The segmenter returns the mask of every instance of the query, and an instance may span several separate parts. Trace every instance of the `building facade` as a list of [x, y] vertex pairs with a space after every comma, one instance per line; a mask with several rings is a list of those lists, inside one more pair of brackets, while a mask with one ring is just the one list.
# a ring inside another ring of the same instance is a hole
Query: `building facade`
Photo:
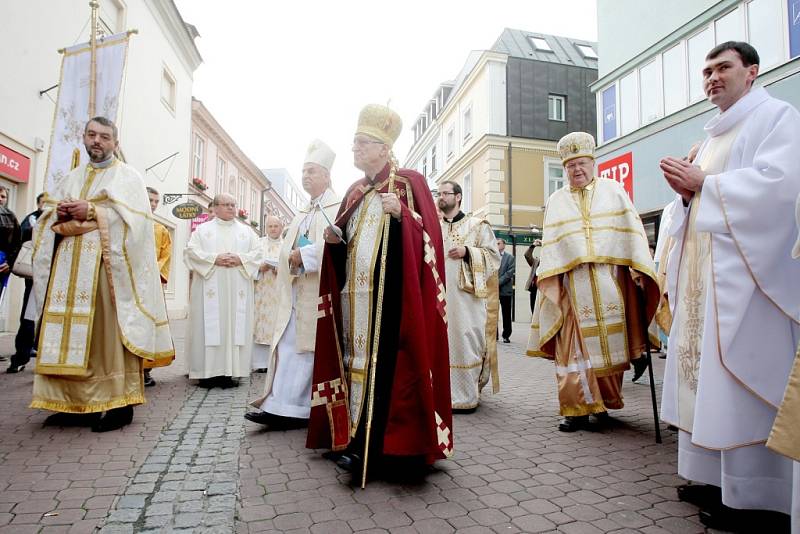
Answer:
[[[200, 100], [192, 99], [192, 130], [191, 137], [192, 155], [190, 163], [188, 187], [199, 203], [207, 206], [217, 194], [226, 193], [232, 195], [236, 200], [238, 217], [244, 222], [252, 226], [255, 232], [261, 236], [266, 215], [275, 215], [284, 221], [290, 221], [293, 214], [292, 210], [274, 191], [268, 178], [243, 152]], [[264, 211], [267, 205], [271, 211]]]
[[[562, 165], [556, 149], [557, 140], [568, 132], [580, 130], [594, 133], [596, 120], [593, 96], [588, 87], [597, 77], [597, 55], [594, 43], [578, 40], [506, 28], [490, 50], [471, 52], [456, 79], [441, 84], [413, 124], [414, 142], [405, 163], [425, 175], [432, 189], [445, 180], [452, 180], [460, 184], [463, 190], [462, 211], [487, 219], [498, 236], [504, 238], [517, 259], [517, 282], [526, 280], [529, 269], [522, 254], [536, 235], [542, 223], [545, 202], [549, 195], [565, 183]], [[524, 283], [516, 283], [515, 320], [527, 320], [531, 316]]]
[[[163, 192], [186, 192], [193, 74], [202, 60], [194, 41], [196, 30], [184, 22], [172, 0], [100, 0], [99, 23], [101, 30], [108, 35], [135, 28], [139, 34], [131, 37], [117, 118], [121, 151], [126, 161], [142, 174], [147, 184]], [[0, 25], [0, 60], [5, 74], [0, 89], [3, 111], [0, 115], [0, 152], [21, 162], [16, 172], [0, 172], [0, 183], [10, 188], [9, 207], [21, 218], [35, 209], [35, 198], [44, 188], [46, 165], [53, 125], [62, 56], [56, 50], [89, 40], [90, 9], [87, 0], [30, 0], [4, 4]], [[168, 311], [173, 315], [185, 313], [188, 295], [188, 275], [179, 255], [188, 237], [188, 230], [160, 206], [155, 217], [170, 229], [175, 246], [170, 283], [166, 291]], [[17, 329], [23, 282], [12, 275], [9, 294], [0, 310], [0, 331]]]
[[678, 0], [665, 4], [650, 0], [598, 0], [598, 34], [601, 53], [598, 80], [591, 86], [596, 95], [598, 143], [598, 168], [601, 174], [623, 181], [643, 219], [651, 240], [657, 235], [659, 215], [665, 205], [675, 197], [659, 170], [658, 161], [665, 156], [685, 156], [692, 144], [705, 138], [703, 126], [717, 111], [704, 95], [702, 72], [705, 56], [716, 44], [732, 40], [747, 41], [757, 49], [761, 58], [760, 73], [755, 85], [764, 86], [774, 96], [800, 106], [800, 3], [792, 0]]
[[309, 201], [308, 194], [300, 187], [296, 184], [287, 168], [273, 168], [269, 169], [261, 169], [270, 181], [273, 189], [280, 197], [295, 213], [306, 206]]

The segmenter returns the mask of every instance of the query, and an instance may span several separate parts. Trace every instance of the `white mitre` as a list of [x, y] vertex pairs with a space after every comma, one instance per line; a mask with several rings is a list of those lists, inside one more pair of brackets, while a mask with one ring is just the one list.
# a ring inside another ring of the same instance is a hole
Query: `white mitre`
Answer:
[[336, 156], [333, 150], [325, 143], [319, 139], [315, 139], [308, 147], [304, 163], [314, 163], [321, 166], [330, 172]]

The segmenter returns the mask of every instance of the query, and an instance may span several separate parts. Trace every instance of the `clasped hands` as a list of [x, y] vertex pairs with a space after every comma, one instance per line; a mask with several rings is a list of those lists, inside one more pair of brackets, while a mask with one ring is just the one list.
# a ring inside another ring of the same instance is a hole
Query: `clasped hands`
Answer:
[[660, 161], [659, 165], [666, 180], [672, 189], [681, 196], [686, 204], [692, 199], [695, 193], [701, 191], [705, 178], [707, 174], [703, 170], [689, 162], [688, 159], [679, 159], [671, 157], [666, 157]]
[[221, 253], [216, 256], [215, 261], [215, 265], [228, 268], [236, 267], [242, 265], [241, 260], [238, 255], [231, 253]]
[[62, 221], [73, 219], [80, 221], [86, 221], [89, 211], [89, 202], [86, 200], [75, 200], [69, 197], [66, 198], [66, 199], [58, 203], [56, 210], [58, 219]]

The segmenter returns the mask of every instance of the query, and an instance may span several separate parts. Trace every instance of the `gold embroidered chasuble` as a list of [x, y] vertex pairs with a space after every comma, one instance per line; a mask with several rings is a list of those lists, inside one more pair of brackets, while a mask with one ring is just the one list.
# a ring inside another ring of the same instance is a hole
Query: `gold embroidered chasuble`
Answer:
[[647, 296], [645, 314], [649, 322], [659, 301], [659, 290], [646, 236], [640, 219], [627, 195], [617, 182], [596, 177], [593, 182], [581, 189], [563, 188], [551, 195], [546, 208], [537, 284], [538, 288], [528, 345], [528, 355], [555, 359], [561, 415], [578, 416], [622, 407], [621, 379], [632, 358], [639, 357], [644, 346], [634, 279], [642, 280]]
[[[153, 223], [142, 179], [135, 169], [115, 160], [103, 168], [88, 167], [75, 169], [46, 194], [44, 210], [34, 231], [33, 248], [34, 289], [41, 323], [32, 407], [72, 413], [89, 413], [144, 402], [140, 359], [170, 358], [174, 354], [155, 254]], [[56, 208], [59, 201], [70, 198], [89, 200], [96, 217], [89, 221], [57, 221]]]
[[454, 247], [463, 246], [467, 248], [467, 257], [456, 260], [445, 257], [445, 267], [447, 287], [446, 300], [449, 312], [448, 321], [448, 339], [450, 354], [450, 383], [453, 408], [462, 409], [474, 408], [478, 405], [480, 392], [492, 376], [494, 394], [499, 390], [499, 377], [497, 367], [496, 335], [498, 306], [492, 304], [499, 304], [497, 271], [501, 262], [494, 234], [488, 222], [475, 217], [464, 217], [454, 222], [441, 221], [445, 253]]
[[[171, 265], [172, 243], [169, 231], [164, 225], [154, 220], [154, 234], [156, 249], [156, 254], [162, 286], [167, 284]], [[149, 369], [168, 366], [174, 361], [174, 355], [157, 358], [151, 361], [147, 360], [144, 363], [144, 368]]]
[[[255, 296], [254, 341], [259, 344], [268, 345], [272, 343], [272, 337], [278, 302], [277, 281], [277, 274], [275, 269], [270, 269], [259, 273], [259, 277], [255, 282]], [[260, 241], [264, 250], [264, 260], [277, 264], [283, 240], [282, 238], [275, 239], [265, 236]]]
[[[711, 235], [707, 232], [697, 232], [696, 223], [702, 192], [698, 192], [690, 204], [683, 235], [683, 246], [678, 261], [677, 291], [674, 300], [674, 310], [670, 330], [676, 330], [671, 342], [675, 345], [673, 353], [677, 355], [677, 421], [667, 415], [668, 422], [687, 432], [692, 432], [700, 366], [700, 357], [703, 341], [706, 303], [708, 295], [711, 267]], [[717, 174], [723, 171], [729, 155], [732, 144], [740, 130], [741, 124], [722, 135], [710, 138], [696, 162], [707, 174]], [[681, 205], [675, 209], [684, 209]]]

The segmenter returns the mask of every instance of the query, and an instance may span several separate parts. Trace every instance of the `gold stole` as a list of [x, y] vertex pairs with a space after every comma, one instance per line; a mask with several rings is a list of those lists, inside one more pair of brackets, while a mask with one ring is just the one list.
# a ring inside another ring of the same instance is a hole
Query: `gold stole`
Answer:
[[373, 285], [373, 277], [383, 234], [383, 210], [380, 196], [374, 189], [367, 193], [348, 221], [346, 232], [348, 240], [347, 248], [346, 279], [341, 295], [344, 353], [343, 358], [350, 399], [351, 437], [355, 435], [363, 408], [373, 336]]
[[[55, 253], [42, 319], [36, 366], [36, 372], [41, 374], [81, 376], [86, 374], [95, 308], [95, 302], [102, 250], [100, 235], [96, 221], [68, 221], [53, 225], [53, 230], [63, 236]], [[80, 192], [80, 199], [85, 199], [98, 173], [98, 169], [91, 168]]]
[[[679, 260], [677, 287], [675, 299], [675, 310], [670, 331], [677, 332], [676, 339], [671, 341], [674, 345], [674, 353], [678, 360], [677, 400], [678, 406], [678, 421], [673, 423], [682, 430], [690, 433], [693, 426], [695, 402], [698, 383], [709, 275], [712, 269], [711, 258], [711, 237], [708, 232], [696, 232], [696, 220], [700, 204], [701, 192], [697, 192], [691, 202], [684, 229], [683, 246]], [[727, 162], [731, 147], [744, 121], [740, 125], [721, 135], [710, 139], [700, 155], [699, 165], [707, 174], [716, 174], [723, 171]]]

